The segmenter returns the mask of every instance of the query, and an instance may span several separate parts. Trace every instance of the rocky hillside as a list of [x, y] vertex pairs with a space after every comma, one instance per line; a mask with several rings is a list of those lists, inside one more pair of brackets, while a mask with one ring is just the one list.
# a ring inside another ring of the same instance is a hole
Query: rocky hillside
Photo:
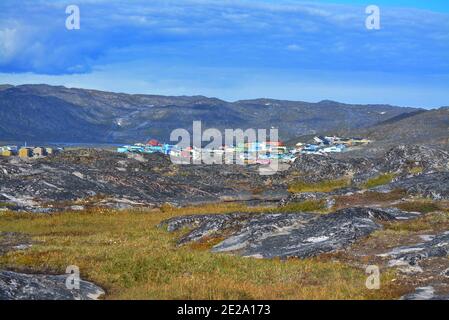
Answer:
[[422, 110], [394, 117], [388, 120], [366, 129], [356, 132], [377, 141], [376, 145], [382, 145], [386, 147], [390, 147], [399, 144], [430, 144], [448, 147], [449, 143], [449, 107], [444, 107], [436, 110], [422, 111]]
[[324, 192], [312, 194], [306, 192], [305, 196], [315, 199], [330, 198], [350, 192], [363, 192], [367, 187], [365, 182], [383, 175], [391, 175], [390, 179], [382, 182], [385, 192], [398, 189], [406, 190], [410, 195], [449, 200], [449, 153], [435, 148], [420, 146], [397, 146], [378, 158], [357, 158], [339, 159], [314, 155], [305, 155], [299, 158], [291, 165], [273, 175], [266, 176], [260, 174], [258, 165], [243, 166], [239, 165], [173, 165], [169, 158], [161, 154], [143, 155], [126, 155], [103, 150], [89, 149], [68, 151], [58, 155], [32, 160], [23, 160], [16, 157], [0, 158], [0, 203], [13, 210], [50, 211], [82, 206], [103, 206], [117, 208], [127, 208], [136, 206], [157, 207], [167, 202], [178, 206], [208, 202], [237, 201], [287, 202], [304, 200], [303, 193], [298, 199], [295, 194], [289, 199], [289, 191], [294, 192], [291, 187], [299, 183], [313, 186], [322, 183], [345, 180], [331, 195]]
[[231, 102], [201, 96], [177, 97], [146, 95], [134, 95], [42, 85], [26, 85], [18, 86], [0, 85], [0, 141], [17, 140], [63, 142], [114, 142], [119, 143], [141, 141], [151, 137], [168, 140], [171, 130], [178, 128], [190, 129], [193, 120], [201, 120], [206, 127], [225, 128], [279, 128], [282, 139], [286, 140], [294, 137], [326, 131], [341, 132], [368, 127], [418, 111], [411, 108], [403, 108], [386, 105], [351, 105], [330, 101], [323, 101], [316, 103], [262, 99]]

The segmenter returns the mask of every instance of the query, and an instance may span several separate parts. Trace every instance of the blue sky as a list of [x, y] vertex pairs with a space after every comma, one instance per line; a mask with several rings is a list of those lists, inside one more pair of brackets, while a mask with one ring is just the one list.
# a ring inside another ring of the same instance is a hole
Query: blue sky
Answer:
[[[194, 95], [199, 94], [232, 100], [262, 97], [309, 101], [328, 99], [351, 103], [386, 103], [405, 106], [436, 107], [449, 105], [449, 4], [444, 0], [418, 1], [357, 1], [341, 0], [311, 1], [193, 0], [153, 1], [135, 0], [75, 0], [69, 1], [29, 0], [1, 0], [0, 5], [0, 83], [43, 83], [123, 92], [174, 95]], [[69, 31], [65, 27], [65, 7], [70, 4], [79, 5], [81, 12], [81, 29]], [[366, 5], [377, 4], [381, 10], [381, 30], [369, 30], [365, 29]]]

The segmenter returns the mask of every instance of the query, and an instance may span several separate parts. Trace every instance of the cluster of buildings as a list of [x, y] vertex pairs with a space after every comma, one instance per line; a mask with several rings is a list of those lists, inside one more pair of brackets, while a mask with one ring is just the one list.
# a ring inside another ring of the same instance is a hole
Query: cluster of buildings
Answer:
[[361, 138], [345, 138], [334, 136], [317, 136], [313, 138], [313, 143], [306, 144], [304, 143], [300, 143], [296, 144], [296, 148], [293, 152], [296, 154], [312, 154], [325, 155], [331, 153], [339, 153], [347, 151], [349, 148], [364, 145], [371, 143], [371, 141], [367, 139]]
[[139, 143], [132, 145], [128, 145], [117, 148], [118, 153], [141, 153], [145, 154], [156, 153], [162, 153], [176, 158], [191, 159], [196, 160], [203, 159], [206, 154], [209, 156], [220, 156], [224, 157], [225, 155], [234, 154], [243, 162], [250, 164], [266, 164], [270, 162], [270, 160], [275, 158], [286, 161], [292, 161], [294, 157], [283, 143], [279, 142], [264, 142], [242, 143], [238, 144], [235, 146], [221, 146], [213, 149], [192, 147], [181, 148], [178, 146], [159, 142], [155, 140], [151, 140], [144, 144]]
[[59, 151], [61, 149], [56, 149], [48, 147], [26, 147], [28, 146], [21, 147], [8, 145], [6, 146], [0, 146], [0, 156], [10, 157], [11, 156], [17, 156], [21, 158], [45, 157], [46, 156], [51, 155]]
[[127, 145], [117, 148], [117, 152], [122, 153], [140, 153], [145, 154], [160, 153], [179, 158], [198, 160], [204, 158], [204, 154], [223, 156], [233, 154], [246, 164], [268, 164], [271, 160], [276, 159], [282, 162], [293, 162], [296, 158], [302, 154], [312, 154], [325, 155], [331, 153], [338, 153], [346, 151], [352, 147], [370, 143], [370, 141], [362, 138], [344, 138], [333, 136], [318, 136], [313, 139], [313, 143], [306, 144], [302, 143], [298, 143], [295, 148], [290, 148], [286, 146], [281, 142], [275, 142], [271, 141], [265, 142], [261, 142], [241, 143], [234, 146], [223, 146], [212, 149], [191, 147], [181, 148], [178, 146], [159, 142], [153, 139], [144, 144], [138, 143], [131, 145]]

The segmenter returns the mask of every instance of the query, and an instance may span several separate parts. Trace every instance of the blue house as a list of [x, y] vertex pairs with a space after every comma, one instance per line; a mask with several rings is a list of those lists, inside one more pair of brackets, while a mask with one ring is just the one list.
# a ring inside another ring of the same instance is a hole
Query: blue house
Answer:
[[315, 152], [319, 150], [321, 148], [317, 145], [309, 144], [308, 145], [307, 144], [303, 150], [304, 151]]

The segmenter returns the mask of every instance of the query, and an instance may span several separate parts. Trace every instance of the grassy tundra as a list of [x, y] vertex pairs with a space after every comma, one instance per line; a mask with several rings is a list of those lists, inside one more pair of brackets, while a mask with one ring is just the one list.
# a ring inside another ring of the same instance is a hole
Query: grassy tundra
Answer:
[[255, 214], [274, 210], [266, 207], [249, 207], [242, 205], [230, 204], [215, 205], [178, 209], [167, 207], [150, 211], [118, 211], [102, 209], [46, 215], [0, 212], [0, 231], [25, 233], [32, 236], [33, 246], [27, 250], [10, 252], [0, 258], [0, 268], [28, 272], [64, 273], [67, 266], [76, 264], [80, 269], [82, 278], [96, 283], [106, 290], [106, 299], [389, 299], [399, 297], [405, 291], [393, 281], [394, 272], [383, 272], [381, 290], [368, 290], [365, 286], [366, 276], [363, 269], [350, 266], [330, 258], [276, 260], [261, 260], [221, 254], [213, 254], [206, 250], [216, 243], [217, 239], [182, 247], [176, 247], [176, 239], [180, 234], [171, 234], [156, 227], [162, 220], [175, 216], [191, 214], [241, 212], [251, 212]]

